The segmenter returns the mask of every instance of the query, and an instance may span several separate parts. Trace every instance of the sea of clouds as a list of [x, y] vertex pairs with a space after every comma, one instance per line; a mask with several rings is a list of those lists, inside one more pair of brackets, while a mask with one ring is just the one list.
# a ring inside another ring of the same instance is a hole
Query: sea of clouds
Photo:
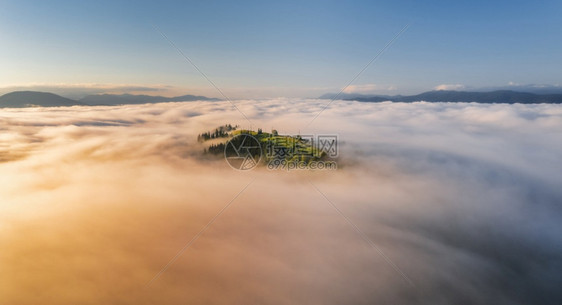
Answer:
[[[250, 122], [228, 102], [196, 102], [98, 107], [3, 109], [0, 113], [0, 304], [466, 304], [562, 304], [562, 106], [455, 103], [364, 103], [336, 100], [311, 123], [328, 101], [274, 99], [234, 101]], [[338, 171], [270, 171], [263, 167], [244, 172], [231, 169], [223, 159], [201, 155], [203, 148], [196, 135], [228, 122], [246, 128], [275, 129], [284, 134], [337, 134], [340, 154]], [[230, 202], [228, 207], [189, 248], [181, 249]], [[163, 273], [156, 275], [179, 253]]]

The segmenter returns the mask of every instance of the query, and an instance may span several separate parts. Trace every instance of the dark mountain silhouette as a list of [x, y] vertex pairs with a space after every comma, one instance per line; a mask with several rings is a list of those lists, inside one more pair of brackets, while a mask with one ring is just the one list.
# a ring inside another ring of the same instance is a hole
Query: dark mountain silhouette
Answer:
[[66, 106], [83, 105], [80, 102], [70, 99], [51, 93], [44, 92], [26, 91], [16, 91], [0, 96], [0, 108], [14, 108], [37, 107], [53, 107]]
[[[405, 96], [398, 95], [396, 96], [387, 96], [379, 95], [364, 97], [342, 98], [346, 100], [354, 100], [364, 102], [381, 102], [385, 101], [402, 102], [413, 102], [417, 101], [436, 102], [466, 102], [489, 103], [506, 103], [510, 104], [519, 103], [525, 104], [548, 103], [562, 103], [562, 94], [539, 94], [506, 90], [501, 90], [486, 92], [449, 91], [443, 90], [438, 91], [431, 91], [422, 93], [417, 95]], [[322, 96], [334, 96], [329, 94]]]
[[472, 90], [475, 91], [480, 91], [485, 92], [503, 90], [507, 90], [521, 92], [526, 92], [538, 94], [562, 94], [562, 86], [558, 85], [550, 85], [532, 84], [528, 84], [524, 85], [514, 84], [515, 85], [501, 86], [495, 87], [481, 88], [478, 90]]
[[63, 106], [86, 105], [94, 106], [97, 105], [112, 105], [135, 104], [156, 103], [182, 101], [195, 101], [199, 100], [208, 101], [217, 101], [220, 99], [210, 98], [203, 96], [186, 95], [175, 97], [149, 96], [145, 95], [129, 95], [131, 94], [115, 95], [107, 94], [86, 96], [78, 101], [66, 98], [52, 93], [31, 91], [16, 91], [0, 96], [0, 108], [14, 108], [37, 107], [56, 107]]
[[210, 98], [203, 96], [186, 95], [174, 97], [153, 96], [143, 95], [138, 95], [124, 94], [120, 95], [110, 94], [103, 94], [99, 95], [90, 95], [83, 98], [79, 100], [81, 103], [89, 105], [111, 105], [134, 104], [159, 103], [167, 102], [186, 101], [196, 101], [200, 100], [207, 101], [217, 101], [220, 99]]

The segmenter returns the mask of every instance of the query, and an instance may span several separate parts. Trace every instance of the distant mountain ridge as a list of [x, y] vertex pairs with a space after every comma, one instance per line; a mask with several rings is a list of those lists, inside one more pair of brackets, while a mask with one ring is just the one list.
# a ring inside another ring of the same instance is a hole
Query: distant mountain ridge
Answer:
[[[52, 93], [32, 91], [16, 91], [0, 96], [0, 108], [52, 107], [87, 105], [91, 106], [104, 105], [110, 106], [114, 105], [137, 104], [189, 101], [218, 101], [221, 99], [209, 98], [204, 96], [186, 95], [174, 97], [123, 94], [119, 95], [112, 94], [90, 95], [78, 100], [69, 99]], [[430, 91], [415, 95], [406, 96], [398, 95], [393, 96], [379, 95], [369, 96], [365, 95], [343, 94], [338, 97], [339, 99], [366, 102], [382, 102], [386, 101], [399, 102], [413, 102], [417, 101], [436, 102], [472, 102], [481, 103], [536, 104], [541, 103], [562, 104], [562, 94], [540, 94], [507, 90], [499, 90], [487, 92], [452, 91], [441, 90], [443, 91]], [[318, 98], [325, 99], [332, 99], [337, 94], [326, 94]]]
[[60, 96], [52, 93], [31, 91], [16, 91], [0, 96], [0, 108], [15, 108], [38, 107], [56, 107], [67, 106], [84, 105], [77, 101]]
[[69, 99], [52, 93], [32, 91], [16, 91], [0, 96], [0, 108], [16, 108], [39, 107], [53, 107], [85, 105], [93, 106], [100, 105], [113, 105], [134, 104], [157, 103], [183, 101], [194, 101], [198, 100], [211, 101], [218, 101], [218, 99], [201, 96], [187, 95], [172, 97], [122, 94], [124, 95], [114, 95], [110, 94], [94, 95], [87, 96], [79, 100]]
[[153, 96], [143, 95], [139, 95], [123, 94], [119, 95], [111, 94], [102, 94], [98, 95], [90, 95], [83, 98], [78, 101], [88, 105], [112, 105], [135, 104], [158, 103], [168, 102], [189, 101], [196, 101], [200, 100], [207, 101], [218, 101], [219, 99], [202, 96], [186, 95], [174, 97]]
[[[348, 100], [353, 100], [363, 102], [382, 102], [386, 101], [399, 102], [414, 102], [418, 101], [435, 102], [465, 102], [488, 103], [503, 103], [512, 104], [516, 103], [529, 104], [547, 103], [554, 104], [558, 104], [562, 103], [562, 94], [539, 94], [524, 92], [519, 92], [508, 90], [499, 90], [486, 92], [453, 91], [449, 90], [441, 90], [437, 91], [429, 91], [417, 95], [405, 96], [400, 95], [392, 96], [377, 95], [369, 96], [358, 96], [341, 99]], [[320, 97], [326, 99], [335, 96], [335, 94], [326, 94]]]

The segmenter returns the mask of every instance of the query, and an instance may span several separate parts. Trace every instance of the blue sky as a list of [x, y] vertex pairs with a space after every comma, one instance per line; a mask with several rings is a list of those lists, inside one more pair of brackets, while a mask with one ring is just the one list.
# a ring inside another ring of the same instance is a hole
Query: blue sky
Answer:
[[346, 92], [393, 94], [410, 94], [440, 88], [464, 89], [503, 86], [510, 84], [561, 85], [562, 57], [562, 2], [549, 0], [540, 2], [522, 1], [283, 1], [276, 2], [260, 1], [172, 1], [161, 3], [154, 1], [100, 1], [92, 2], [70, 1], [0, 1], [0, 87], [7, 89], [20, 86], [86, 89], [169, 95], [191, 93], [220, 97], [218, 93], [151, 25], [156, 25], [212, 79], [231, 98], [245, 98], [285, 96], [313, 97], [328, 92], [337, 92], [362, 69], [373, 56], [407, 24], [412, 25]]

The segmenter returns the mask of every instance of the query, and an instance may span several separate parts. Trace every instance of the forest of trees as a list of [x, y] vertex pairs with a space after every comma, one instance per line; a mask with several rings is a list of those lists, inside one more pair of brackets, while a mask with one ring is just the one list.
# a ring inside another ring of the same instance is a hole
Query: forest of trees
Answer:
[[203, 142], [209, 140], [219, 138], [224, 138], [229, 136], [229, 132], [230, 132], [237, 129], [239, 125], [233, 126], [231, 124], [227, 124], [217, 128], [213, 131], [209, 131], [198, 135], [197, 139], [199, 142]]
[[225, 143], [221, 143], [217, 144], [211, 144], [209, 147], [204, 149], [204, 153], [206, 154], [208, 153], [216, 155], [219, 154], [223, 154], [225, 150]]

